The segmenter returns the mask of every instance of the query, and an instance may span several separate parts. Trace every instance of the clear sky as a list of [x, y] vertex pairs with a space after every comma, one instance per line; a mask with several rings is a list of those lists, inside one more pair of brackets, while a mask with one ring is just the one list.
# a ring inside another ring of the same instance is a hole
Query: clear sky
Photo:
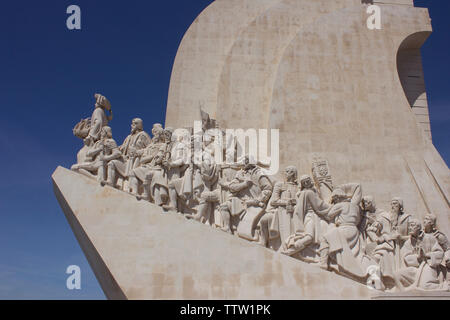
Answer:
[[[72, 135], [72, 128], [80, 119], [90, 116], [93, 106], [93, 93], [98, 92], [108, 97], [112, 103], [114, 119], [111, 123], [115, 139], [120, 143], [129, 132], [131, 119], [136, 116], [142, 117], [148, 129], [155, 122], [164, 123], [166, 104], [171, 71], [178, 46], [186, 30], [201, 11], [213, 1], [209, 0], [178, 0], [164, 1], [48, 0], [28, 1], [16, 0], [2, 3], [0, 14], [0, 141], [2, 177], [0, 188], [0, 299], [101, 299], [105, 298], [54, 196], [50, 176], [58, 165], [69, 168], [75, 161], [76, 154], [82, 141]], [[415, 3], [429, 8], [435, 30], [423, 48], [423, 59], [430, 109], [434, 143], [446, 162], [450, 161], [449, 111], [450, 97], [449, 82], [450, 22], [448, 18], [450, 2], [441, 0], [422, 0]], [[72, 264], [80, 265], [82, 272], [82, 290], [69, 291], [66, 287], [66, 267]], [[80, 5], [82, 17], [82, 30], [72, 32], [66, 28], [66, 8], [72, 4]]]

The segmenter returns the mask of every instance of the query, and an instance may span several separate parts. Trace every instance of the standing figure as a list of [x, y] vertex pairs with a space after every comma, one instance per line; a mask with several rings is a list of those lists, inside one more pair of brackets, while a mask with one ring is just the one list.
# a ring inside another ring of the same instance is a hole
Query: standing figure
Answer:
[[[95, 108], [91, 117], [90, 125], [90, 129], [88, 134], [87, 139], [90, 139], [93, 143], [100, 139], [101, 131], [103, 127], [108, 125], [108, 121], [111, 121], [112, 119], [111, 105], [107, 98], [100, 94], [95, 94], [94, 96], [96, 100]], [[106, 116], [106, 111], [110, 111], [110, 116]]]
[[395, 279], [397, 286], [400, 290], [411, 289], [434, 290], [447, 290], [448, 286], [440, 265], [444, 257], [444, 252], [435, 237], [422, 231], [421, 223], [416, 219], [410, 219], [408, 226], [409, 238], [405, 243], [401, 250], [402, 267], [395, 274]]
[[269, 240], [279, 237], [282, 250], [287, 250], [285, 241], [293, 234], [294, 234], [296, 229], [295, 224], [294, 208], [296, 204], [296, 195], [298, 191], [298, 184], [297, 179], [298, 175], [297, 168], [293, 166], [288, 166], [285, 170], [285, 182], [277, 182], [274, 187], [272, 198], [270, 202], [271, 210], [266, 212], [259, 222], [260, 234], [260, 244], [266, 247], [269, 247]]
[[[325, 203], [319, 196], [315, 188], [311, 177], [307, 175], [303, 175], [300, 179], [300, 191], [297, 195], [297, 204], [295, 208], [296, 229], [294, 234], [286, 239], [282, 239], [284, 242], [282, 249], [282, 253], [292, 256], [314, 245], [318, 249], [322, 235], [327, 231], [328, 222], [322, 217], [330, 208], [329, 204]], [[309, 258], [305, 260], [315, 259], [316, 252], [306, 254]], [[303, 259], [305, 257], [298, 257]]]
[[[78, 164], [86, 162], [86, 154], [93, 145], [97, 141], [101, 138], [101, 131], [103, 127], [108, 125], [108, 121], [111, 121], [112, 119], [111, 105], [107, 98], [99, 94], [94, 95], [96, 101], [94, 110], [90, 118], [82, 119], [73, 129], [73, 134], [83, 140], [84, 145], [77, 155], [77, 162]], [[109, 116], [106, 115], [106, 111], [110, 112]]]
[[149, 145], [151, 141], [151, 139], [147, 133], [143, 129], [143, 121], [138, 118], [132, 119], [131, 128], [131, 133], [126, 138], [123, 143], [119, 148], [122, 154], [122, 158], [110, 161], [108, 164], [108, 178], [106, 183], [112, 187], [116, 187], [118, 175], [124, 179], [128, 179], [133, 169], [139, 165], [140, 158], [143, 153], [143, 149]]
[[169, 198], [169, 204], [164, 209], [179, 212], [182, 210], [180, 207], [179, 199], [182, 199], [182, 192], [183, 178], [189, 162], [190, 144], [185, 142], [189, 140], [189, 132], [186, 130], [176, 130], [173, 134], [175, 141], [169, 145], [166, 153], [166, 157], [163, 162], [163, 164], [167, 171]]
[[[214, 137], [206, 132], [203, 135], [202, 158], [201, 162], [195, 165], [196, 168], [194, 180], [200, 181], [201, 183], [195, 183], [194, 192], [198, 201], [197, 212], [193, 217], [194, 219], [203, 223], [207, 223], [212, 226], [215, 226], [214, 219], [214, 213], [220, 201], [220, 191], [218, 188], [218, 182], [220, 171], [220, 166], [215, 161]], [[189, 214], [187, 217], [190, 218]]]
[[403, 199], [396, 197], [391, 200], [391, 208], [390, 212], [381, 212], [377, 217], [382, 226], [381, 231], [382, 235], [375, 250], [377, 256], [381, 257], [379, 261], [381, 272], [385, 282], [389, 286], [388, 282], [393, 283], [394, 277], [394, 273], [402, 266], [400, 250], [404, 243], [408, 238], [408, 223], [412, 216], [404, 212]]

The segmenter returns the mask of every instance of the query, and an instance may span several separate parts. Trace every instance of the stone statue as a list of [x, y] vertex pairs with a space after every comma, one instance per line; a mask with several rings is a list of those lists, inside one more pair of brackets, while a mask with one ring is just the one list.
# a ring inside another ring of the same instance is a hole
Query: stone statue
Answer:
[[[100, 137], [102, 127], [107, 126], [108, 122], [112, 120], [112, 115], [111, 106], [109, 100], [101, 94], [95, 94], [94, 96], [96, 100], [95, 108], [93, 113], [91, 117], [90, 128], [87, 138], [92, 140], [93, 142], [97, 141]], [[106, 111], [110, 112], [109, 116], [106, 115]]]
[[293, 166], [289, 166], [284, 170], [285, 178], [285, 182], [277, 182], [274, 187], [273, 194], [270, 202], [271, 210], [268, 210], [261, 219], [259, 223], [260, 231], [260, 244], [267, 247], [269, 246], [269, 240], [276, 238], [280, 238], [280, 243], [282, 250], [287, 250], [285, 241], [296, 232], [294, 210], [296, 203], [296, 196], [299, 189], [297, 180], [298, 176], [297, 168]]
[[169, 197], [169, 204], [165, 208], [166, 210], [173, 211], [182, 212], [183, 208], [180, 208], [179, 199], [186, 200], [183, 195], [182, 190], [183, 180], [184, 174], [188, 166], [189, 161], [190, 145], [184, 142], [189, 139], [186, 135], [187, 130], [180, 130], [178, 133], [176, 129], [171, 135], [171, 139], [176, 140], [167, 145], [168, 149], [166, 153], [166, 157], [163, 162], [163, 164], [167, 170]]
[[[95, 142], [99, 140], [101, 135], [101, 131], [103, 127], [108, 125], [108, 122], [112, 120], [112, 116], [111, 105], [107, 98], [100, 94], [95, 94], [94, 97], [96, 101], [94, 110], [90, 118], [82, 119], [73, 129], [73, 134], [83, 140], [84, 145], [82, 149], [78, 152], [77, 157], [77, 162], [78, 164], [82, 163], [86, 161], [86, 154], [89, 148], [91, 148]], [[110, 116], [106, 115], [106, 111], [110, 111]]]
[[435, 290], [448, 290], [448, 284], [445, 280], [445, 276], [444, 271], [441, 267], [441, 263], [444, 257], [444, 252], [435, 237], [422, 231], [422, 227], [420, 221], [416, 219], [410, 219], [408, 223], [408, 228], [409, 238], [405, 243], [401, 250], [401, 256], [402, 266], [395, 274], [395, 279], [397, 286], [400, 290], [410, 289]]
[[143, 123], [142, 119], [136, 118], [132, 120], [131, 127], [131, 133], [128, 135], [119, 149], [122, 154], [122, 158], [110, 161], [108, 164], [108, 178], [107, 183], [109, 186], [116, 187], [118, 175], [127, 180], [133, 169], [139, 165], [140, 158], [143, 153], [143, 149], [149, 145], [151, 141], [151, 139], [147, 133], [143, 129]]
[[[112, 160], [120, 158], [121, 154], [114, 139], [112, 137], [112, 131], [110, 127], [104, 126], [101, 131], [100, 139], [96, 141], [92, 147], [87, 151], [86, 156], [86, 162], [80, 163], [73, 165], [71, 169], [75, 171], [78, 171], [87, 175], [92, 175], [97, 176], [97, 180], [101, 183], [104, 183], [106, 178], [107, 164]], [[87, 170], [88, 174], [85, 174]]]
[[[166, 154], [166, 145], [165, 141], [164, 130], [160, 124], [154, 124], [152, 130], [153, 137], [150, 144], [143, 150], [138, 166], [134, 168], [130, 174], [130, 187], [132, 194], [136, 196], [139, 200], [142, 199], [150, 201], [151, 196], [153, 198], [156, 204], [161, 205], [167, 201], [168, 195], [164, 186], [166, 186], [166, 176], [162, 164]], [[139, 182], [142, 183], [143, 189], [142, 195], [139, 195]]]
[[[370, 195], [365, 195], [367, 196], [363, 196], [361, 203], [361, 221], [358, 227], [361, 233], [366, 244], [375, 243], [377, 242], [380, 231], [381, 233], [382, 225], [378, 221], [378, 217], [382, 212], [382, 210], [378, 209], [375, 202], [374, 197]], [[374, 246], [366, 247], [366, 250], [372, 250]]]
[[239, 217], [237, 229], [237, 234], [241, 237], [253, 241], [258, 240], [255, 231], [260, 218], [264, 214], [268, 202], [272, 194], [273, 186], [269, 178], [262, 173], [260, 168], [247, 156], [244, 158], [245, 167], [239, 171], [231, 182], [228, 187], [232, 195], [229, 200], [222, 204], [220, 209], [223, 223], [223, 230], [231, 233], [230, 222], [232, 216]]
[[443, 250], [444, 252], [444, 264], [450, 273], [450, 244], [446, 235], [437, 229], [437, 217], [433, 214], [427, 214], [423, 221], [424, 232], [434, 236]]
[[[317, 263], [323, 269], [337, 272], [378, 290], [397, 288], [401, 290], [415, 288], [426, 290], [444, 290], [449, 273], [450, 255], [448, 238], [436, 228], [436, 217], [431, 214], [425, 216], [423, 233], [420, 223], [404, 212], [402, 198], [392, 198], [390, 213], [378, 209], [373, 196], [363, 194], [360, 183], [348, 183], [334, 188], [327, 159], [315, 158], [312, 165], [312, 176], [304, 175], [298, 180], [297, 167], [287, 166], [284, 171], [284, 181], [273, 183], [254, 159], [248, 156], [238, 159], [236, 152], [240, 147], [234, 138], [225, 142], [232, 148], [217, 149], [211, 129], [221, 130], [209, 115], [200, 109], [202, 124], [201, 131], [194, 133], [192, 128], [181, 129], [165, 128], [157, 122], [152, 126], [152, 139], [143, 129], [143, 121], [138, 118], [133, 119], [130, 133], [119, 148], [115, 141], [104, 110], [110, 110], [108, 99], [96, 94], [96, 109], [91, 119], [82, 120], [74, 129], [74, 134], [84, 139], [85, 147], [78, 153], [78, 163], [72, 166], [72, 170], [98, 180], [101, 184], [116, 187], [118, 177], [128, 184], [128, 189], [124, 188], [139, 200], [144, 199], [162, 207], [167, 211], [173, 211], [240, 237], [306, 262]], [[216, 163], [215, 153], [219, 150], [226, 159], [228, 163]], [[200, 152], [195, 152], [200, 144]]]
[[361, 219], [360, 208], [359, 206], [362, 198], [362, 194], [361, 185], [357, 183], [348, 183], [340, 186], [332, 191], [332, 196], [331, 205], [325, 217], [330, 223], [330, 228], [324, 235], [321, 241], [320, 252], [320, 267], [324, 269], [332, 269], [338, 272], [357, 279], [364, 279], [368, 276], [367, 268], [375, 263], [365, 254], [361, 234], [358, 228]]
[[316, 189], [310, 176], [304, 174], [300, 179], [300, 191], [297, 195], [297, 204], [295, 208], [296, 229], [294, 234], [282, 241], [284, 241], [282, 253], [292, 256], [311, 246], [316, 246], [312, 251], [314, 251], [306, 255], [310, 258], [306, 258], [312, 262], [315, 260], [317, 254], [316, 250], [318, 249], [322, 235], [326, 232], [329, 223], [322, 217], [329, 209], [329, 205], [321, 199]]
[[196, 173], [201, 182], [196, 188], [196, 195], [199, 203], [197, 207], [197, 212], [193, 217], [195, 220], [214, 225], [214, 212], [220, 201], [220, 192], [218, 189], [218, 183], [220, 167], [215, 161], [214, 148], [213, 141], [214, 143], [214, 137], [204, 132], [203, 137], [203, 144], [202, 161], [197, 167]]
[[404, 243], [408, 238], [408, 224], [411, 216], [403, 211], [403, 199], [396, 197], [391, 200], [391, 208], [390, 212], [383, 211], [378, 215], [377, 219], [381, 225], [382, 235], [378, 242], [378, 245], [375, 249], [377, 255], [383, 258], [379, 261], [381, 269], [382, 275], [385, 279], [394, 280], [394, 273], [399, 269], [402, 264], [400, 250]]

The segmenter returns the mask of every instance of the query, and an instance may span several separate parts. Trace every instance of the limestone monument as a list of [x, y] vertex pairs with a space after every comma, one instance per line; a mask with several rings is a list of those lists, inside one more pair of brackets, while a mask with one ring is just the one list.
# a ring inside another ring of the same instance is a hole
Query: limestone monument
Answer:
[[[423, 74], [421, 66], [420, 48], [432, 30], [427, 9], [414, 7], [413, 0], [370, 1], [350, 0], [216, 0], [200, 14], [184, 36], [175, 59], [170, 85], [165, 126], [154, 123], [150, 135], [145, 130], [150, 126], [140, 118], [133, 119], [130, 134], [119, 147], [113, 138], [111, 104], [102, 94], [95, 94], [95, 108], [91, 118], [81, 120], [72, 131], [84, 141], [71, 170], [58, 167], [52, 176], [56, 196], [104, 292], [109, 299], [351, 299], [394, 298], [398, 296], [449, 298], [450, 272], [449, 221], [450, 171], [432, 144]], [[369, 11], [376, 5], [382, 18], [378, 28], [368, 28]], [[257, 137], [256, 130], [260, 130], [259, 143], [251, 144]], [[271, 131], [270, 142], [263, 135]]]

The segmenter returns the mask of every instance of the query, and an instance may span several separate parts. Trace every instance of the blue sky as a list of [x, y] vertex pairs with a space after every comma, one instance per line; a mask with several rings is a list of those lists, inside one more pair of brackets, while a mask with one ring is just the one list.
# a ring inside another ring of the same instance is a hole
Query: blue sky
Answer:
[[[94, 92], [100, 92], [111, 100], [115, 118], [111, 124], [115, 138], [120, 143], [128, 133], [131, 119], [137, 115], [143, 118], [148, 129], [153, 122], [164, 122], [168, 89], [173, 62], [182, 36], [197, 15], [212, 1], [208, 0], [138, 1], [73, 0], [69, 1], [58, 0], [18, 1], [3, 2], [0, 14], [0, 149], [2, 153], [0, 160], [3, 181], [0, 185], [0, 299], [104, 299], [104, 295], [93, 274], [53, 194], [50, 175], [58, 165], [69, 167], [75, 162], [76, 153], [81, 146], [81, 141], [73, 136], [71, 130], [75, 123], [92, 112]], [[435, 30], [423, 48], [423, 59], [429, 100], [434, 143], [448, 164], [450, 159], [449, 125], [450, 117], [448, 109], [450, 101], [449, 79], [450, 23], [447, 19], [450, 3], [442, 0], [421, 0], [416, 4], [429, 7]], [[66, 8], [72, 4], [80, 5], [82, 14], [82, 31], [69, 31], [66, 27]], [[82, 290], [67, 291], [65, 269], [72, 264], [80, 265], [82, 272]]]

